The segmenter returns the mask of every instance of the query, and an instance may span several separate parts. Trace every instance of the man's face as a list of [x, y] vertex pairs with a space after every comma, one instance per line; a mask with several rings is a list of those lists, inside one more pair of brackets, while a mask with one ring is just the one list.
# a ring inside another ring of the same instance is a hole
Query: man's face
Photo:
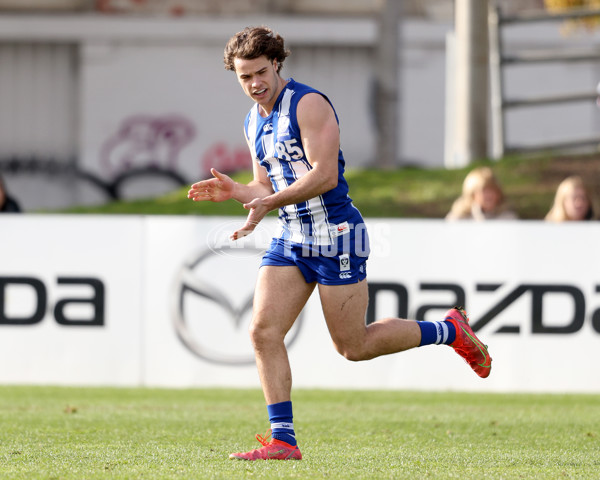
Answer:
[[238, 80], [244, 91], [250, 98], [256, 102], [269, 114], [283, 86], [283, 82], [277, 71], [277, 64], [276, 60], [270, 61], [265, 55], [257, 58], [248, 60], [248, 59], [235, 58], [234, 61], [235, 70]]

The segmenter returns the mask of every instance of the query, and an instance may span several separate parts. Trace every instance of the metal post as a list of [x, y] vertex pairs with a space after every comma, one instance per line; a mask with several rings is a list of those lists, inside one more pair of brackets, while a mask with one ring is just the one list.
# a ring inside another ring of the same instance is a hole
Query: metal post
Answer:
[[495, 159], [501, 159], [505, 153], [505, 134], [504, 101], [502, 61], [502, 43], [500, 31], [500, 14], [498, 8], [490, 5], [489, 17], [490, 49], [490, 74], [491, 104], [492, 150], [492, 157]]
[[398, 118], [399, 100], [398, 87], [399, 45], [400, 40], [399, 33], [399, 25], [401, 6], [401, 0], [384, 0], [379, 15], [379, 39], [376, 51], [376, 124], [378, 128], [377, 150], [375, 162], [376, 166], [383, 168], [392, 168], [397, 166], [399, 154], [398, 133], [400, 129]]
[[456, 164], [455, 153], [456, 155], [455, 142], [456, 96], [456, 84], [455, 80], [456, 64], [455, 56], [456, 48], [456, 36], [454, 31], [450, 31], [446, 33], [445, 52], [445, 91], [444, 144], [444, 164], [446, 168], [455, 168], [460, 166]]
[[485, 158], [487, 154], [488, 116], [488, 20], [488, 0], [456, 0], [455, 6], [456, 54], [457, 71], [456, 76], [456, 122], [455, 155], [457, 166], [464, 166], [479, 158]]

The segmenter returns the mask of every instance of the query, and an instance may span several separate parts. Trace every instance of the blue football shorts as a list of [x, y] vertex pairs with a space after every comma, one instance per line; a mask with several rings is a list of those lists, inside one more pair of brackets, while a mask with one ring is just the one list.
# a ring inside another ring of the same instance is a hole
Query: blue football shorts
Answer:
[[368, 236], [366, 231], [361, 236], [363, 241], [357, 243], [353, 241], [344, 241], [345, 235], [338, 236], [333, 245], [316, 245], [297, 243], [279, 238], [274, 238], [262, 259], [261, 266], [297, 266], [303, 275], [306, 282], [311, 283], [315, 282], [325, 285], [340, 285], [358, 283], [366, 278], [366, 263], [369, 253]]

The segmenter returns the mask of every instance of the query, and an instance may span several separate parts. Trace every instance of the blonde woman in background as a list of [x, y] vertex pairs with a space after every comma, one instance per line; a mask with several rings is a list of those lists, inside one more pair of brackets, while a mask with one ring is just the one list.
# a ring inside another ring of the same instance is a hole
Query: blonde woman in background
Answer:
[[492, 169], [488, 167], [480, 167], [471, 171], [464, 179], [461, 196], [454, 202], [450, 211], [445, 218], [449, 220], [469, 219], [474, 220], [509, 219], [514, 219], [518, 218], [515, 212], [511, 209], [506, 200], [499, 182], [493, 173]]
[[546, 216], [544, 220], [557, 222], [570, 221], [582, 221], [594, 219], [594, 213], [592, 197], [589, 190], [580, 176], [574, 175], [566, 178], [560, 183], [557, 189], [552, 207]]

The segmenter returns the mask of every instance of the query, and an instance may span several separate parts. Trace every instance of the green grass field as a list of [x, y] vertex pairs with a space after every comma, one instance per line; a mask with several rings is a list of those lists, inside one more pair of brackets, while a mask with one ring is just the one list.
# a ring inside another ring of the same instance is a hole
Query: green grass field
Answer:
[[557, 395], [339, 391], [296, 391], [294, 397], [296, 430], [304, 457], [302, 461], [247, 462], [227, 459], [229, 452], [258, 447], [253, 435], [268, 428], [262, 394], [257, 390], [192, 389], [188, 390], [1, 386], [0, 391], [0, 479], [244, 479], [248, 478], [339, 479], [585, 479], [600, 479], [600, 395]]

